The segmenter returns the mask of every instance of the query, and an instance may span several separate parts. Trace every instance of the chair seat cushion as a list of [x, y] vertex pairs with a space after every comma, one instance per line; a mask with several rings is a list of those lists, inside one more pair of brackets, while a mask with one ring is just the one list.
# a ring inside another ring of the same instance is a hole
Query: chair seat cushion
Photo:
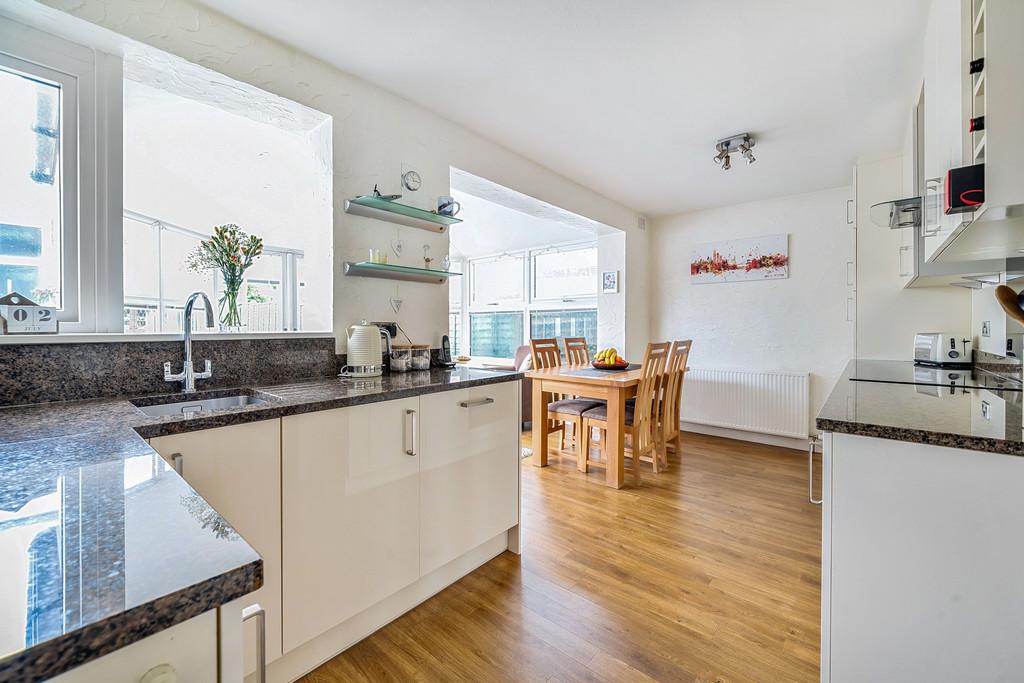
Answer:
[[[608, 412], [607, 403], [590, 409], [586, 411], [581, 415], [585, 418], [590, 418], [605, 421], [608, 419]], [[635, 403], [631, 403], [627, 402], [625, 406], [624, 423], [631, 426], [633, 423], [635, 408]]]
[[586, 411], [602, 405], [600, 401], [588, 399], [567, 399], [556, 401], [548, 404], [548, 411], [571, 415], [580, 415]]

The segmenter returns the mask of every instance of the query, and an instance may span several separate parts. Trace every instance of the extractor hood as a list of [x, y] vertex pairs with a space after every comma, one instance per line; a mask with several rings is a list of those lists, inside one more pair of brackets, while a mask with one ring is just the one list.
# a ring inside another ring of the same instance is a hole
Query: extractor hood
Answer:
[[869, 214], [872, 222], [879, 226], [893, 229], [916, 228], [921, 226], [921, 215], [922, 199], [920, 195], [896, 200], [878, 203], [871, 206]]

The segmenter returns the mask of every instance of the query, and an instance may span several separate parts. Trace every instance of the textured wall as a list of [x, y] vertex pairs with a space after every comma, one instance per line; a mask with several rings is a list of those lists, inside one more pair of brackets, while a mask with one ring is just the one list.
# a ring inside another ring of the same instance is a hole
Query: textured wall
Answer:
[[[815, 416], [854, 351], [854, 324], [846, 320], [846, 262], [853, 259], [853, 244], [845, 214], [850, 188], [830, 190], [691, 213], [658, 220], [653, 229], [651, 257], [653, 270], [654, 294], [652, 333], [655, 338], [693, 338], [694, 344], [689, 363], [693, 367], [810, 372], [811, 376], [811, 412]], [[691, 285], [688, 257], [692, 244], [788, 232], [789, 236], [790, 278], [780, 280]]]
[[[344, 328], [364, 317], [373, 320], [397, 319], [415, 340], [436, 346], [447, 327], [447, 293], [445, 287], [345, 277], [338, 274], [342, 261], [364, 258], [369, 247], [386, 248], [395, 237], [402, 237], [406, 248], [402, 262], [411, 266], [421, 262], [423, 244], [429, 244], [434, 257], [447, 253], [448, 237], [343, 214], [343, 198], [370, 191], [377, 182], [383, 191], [397, 191], [403, 166], [418, 169], [424, 180], [422, 190], [406, 198], [427, 209], [433, 206], [437, 196], [449, 192], [449, 166], [454, 166], [578, 214], [627, 231], [627, 248], [638, 257], [630, 266], [646, 260], [646, 234], [636, 229], [638, 214], [411, 103], [186, 0], [44, 0], [46, 5], [332, 115], [334, 130], [334, 321], [339, 351], [344, 350]], [[629, 308], [637, 322], [631, 333], [638, 341], [647, 337], [646, 268], [639, 267], [629, 297]], [[34, 10], [23, 2], [15, 14], [52, 31], [63, 25], [59, 18], [36, 17], [48, 8]], [[405, 302], [400, 314], [394, 315], [388, 299], [396, 296]]]

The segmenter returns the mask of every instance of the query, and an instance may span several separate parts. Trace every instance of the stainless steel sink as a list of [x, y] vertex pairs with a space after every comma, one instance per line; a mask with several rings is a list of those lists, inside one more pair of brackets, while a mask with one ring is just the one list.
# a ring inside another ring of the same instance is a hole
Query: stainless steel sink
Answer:
[[154, 403], [152, 399], [137, 399], [130, 402], [139, 410], [150, 417], [175, 416], [195, 416], [213, 411], [267, 404], [269, 397], [258, 395], [254, 393], [243, 393], [234, 395], [178, 400], [166, 403]]

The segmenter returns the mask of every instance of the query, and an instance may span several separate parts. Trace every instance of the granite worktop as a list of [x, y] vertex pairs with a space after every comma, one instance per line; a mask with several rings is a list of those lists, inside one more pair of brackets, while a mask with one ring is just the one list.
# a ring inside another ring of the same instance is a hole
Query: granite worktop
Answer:
[[[520, 373], [461, 368], [394, 374], [367, 380], [321, 377], [292, 383], [244, 387], [265, 403], [198, 415], [149, 417], [135, 406], [186, 399], [181, 395], [146, 396], [133, 400], [115, 398], [49, 403], [0, 409], [0, 577], [0, 681], [37, 681], [49, 678], [251, 592], [262, 585], [262, 559], [146, 442], [146, 438], [520, 379]], [[238, 390], [221, 389], [189, 395], [188, 400], [234, 394]]]
[[817, 416], [816, 425], [819, 430], [1012, 455], [1024, 455], [1024, 437], [1022, 433], [1024, 406], [1019, 386], [997, 377], [986, 377], [984, 371], [976, 370], [969, 384], [914, 384], [880, 381], [852, 381], [860, 374], [857, 361], [851, 361]]

